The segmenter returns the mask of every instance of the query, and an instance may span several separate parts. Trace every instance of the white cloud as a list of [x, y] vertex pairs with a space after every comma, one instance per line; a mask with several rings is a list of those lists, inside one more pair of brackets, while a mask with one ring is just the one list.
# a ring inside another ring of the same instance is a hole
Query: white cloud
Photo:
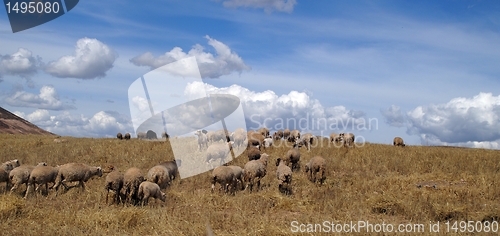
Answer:
[[199, 92], [206, 88], [207, 94], [230, 94], [239, 97], [245, 114], [247, 128], [252, 129], [257, 129], [263, 125], [274, 130], [287, 128], [308, 131], [318, 134], [324, 131], [323, 135], [327, 135], [332, 131], [339, 131], [359, 129], [364, 130], [367, 126], [363, 128], [363, 123], [367, 123], [363, 112], [349, 110], [343, 106], [327, 107], [326, 109], [318, 100], [313, 98], [305, 92], [291, 91], [287, 94], [277, 95], [274, 91], [268, 90], [261, 92], [250, 91], [249, 89], [236, 85], [232, 85], [228, 87], [218, 88], [209, 84], [203, 84], [200, 82], [194, 82], [187, 87], [185, 91], [186, 97], [197, 97]]
[[0, 78], [4, 74], [11, 75], [15, 75], [20, 76], [25, 78], [31, 76], [36, 73], [38, 68], [42, 63], [40, 57], [34, 57], [31, 51], [23, 48], [19, 48], [18, 51], [10, 55], [0, 55]]
[[208, 44], [215, 49], [216, 55], [204, 51], [204, 47], [198, 44], [194, 45], [190, 51], [186, 54], [180, 47], [175, 47], [170, 51], [162, 55], [155, 58], [149, 51], [130, 60], [134, 65], [141, 66], [149, 66], [152, 70], [167, 64], [189, 57], [195, 56], [197, 61], [202, 78], [217, 78], [223, 75], [227, 75], [233, 72], [237, 72], [241, 73], [245, 70], [250, 70], [251, 68], [245, 64], [243, 60], [225, 44], [209, 37], [210, 36], [204, 36], [208, 40]]
[[278, 11], [290, 13], [293, 11], [294, 5], [296, 5], [296, 0], [224, 0], [223, 2], [223, 6], [228, 7], [245, 7], [258, 8], [262, 8], [268, 13], [269, 13], [275, 10]]
[[9, 105], [19, 107], [30, 107], [42, 109], [55, 110], [75, 109], [74, 105], [63, 104], [60, 100], [57, 92], [55, 88], [51, 86], [43, 86], [40, 90], [40, 94], [35, 94], [24, 91], [17, 91], [10, 97], [5, 98], [5, 102]]
[[45, 72], [57, 77], [64, 78], [92, 79], [106, 76], [106, 72], [112, 68], [117, 57], [117, 53], [105, 44], [96, 39], [82, 38], [77, 41], [75, 51], [75, 55], [71, 56], [62, 56], [59, 60], [49, 63], [45, 69]]
[[128, 117], [113, 111], [101, 111], [88, 118], [81, 114], [78, 115], [70, 113], [66, 111], [58, 115], [50, 115], [48, 110], [39, 109], [30, 114], [26, 115], [21, 112], [15, 112], [15, 114], [22, 114], [27, 120], [40, 127], [46, 130], [59, 135], [81, 137], [114, 137], [118, 132], [127, 133], [125, 132], [133, 133], [133, 129], [130, 121]]
[[[419, 106], [412, 110], [406, 113], [405, 119], [407, 123], [407, 132], [410, 134], [419, 135], [423, 144], [461, 146], [471, 147], [500, 148], [500, 96], [494, 96], [490, 93], [481, 93], [471, 98], [455, 98], [445, 104], [423, 106]], [[394, 110], [383, 115], [390, 120], [395, 114]]]

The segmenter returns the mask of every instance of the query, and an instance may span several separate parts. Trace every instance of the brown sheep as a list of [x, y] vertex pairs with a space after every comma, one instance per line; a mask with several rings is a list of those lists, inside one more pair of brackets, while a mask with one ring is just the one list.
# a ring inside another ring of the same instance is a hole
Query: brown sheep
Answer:
[[276, 166], [278, 167], [276, 171], [276, 175], [279, 182], [278, 188], [281, 193], [284, 193], [288, 195], [291, 194], [292, 171], [290, 167], [286, 165], [284, 161], [280, 158], [278, 158], [276, 162]]
[[261, 148], [265, 138], [261, 133], [257, 132], [248, 132], [248, 146], [258, 146], [259, 150]]
[[355, 147], [354, 143], [355, 139], [355, 135], [351, 133], [341, 133], [340, 135], [343, 141], [343, 143], [344, 147], [348, 147], [352, 146]]
[[268, 128], [264, 127], [263, 127], [259, 129], [258, 132], [259, 133], [263, 135], [264, 137], [268, 137], [269, 136], [269, 132], [270, 132]]
[[58, 187], [62, 184], [67, 191], [70, 188], [65, 184], [68, 182], [73, 182], [77, 181], [80, 183], [76, 186], [80, 186], [85, 191], [85, 187], [84, 182], [87, 182], [91, 177], [96, 176], [102, 177], [102, 168], [100, 167], [89, 166], [85, 164], [81, 163], [70, 163], [59, 166], [59, 170], [56, 179], [56, 184], [52, 188], [56, 188], [56, 196], [58, 191]]
[[332, 143], [338, 143], [342, 140], [341, 139], [340, 135], [335, 133], [331, 133], [330, 136], [330, 140], [328, 140]]
[[122, 133], [119, 132], [117, 135], [117, 138], [121, 140], [123, 139], [123, 137]]
[[249, 147], [247, 151], [248, 155], [249, 162], [250, 161], [252, 160], [256, 160], [260, 159], [261, 155], [261, 154], [260, 150], [256, 147]]
[[139, 185], [145, 180], [143, 174], [141, 170], [135, 167], [132, 167], [127, 170], [124, 174], [124, 185], [122, 189], [122, 193], [125, 195], [126, 201], [134, 205], [138, 203], [140, 199], [139, 199], [137, 194], [138, 194]]
[[244, 180], [246, 182], [250, 192], [253, 190], [253, 186], [256, 181], [257, 185], [257, 189], [260, 189], [260, 180], [266, 175], [267, 171], [267, 166], [269, 155], [265, 153], [264, 152], [259, 160], [253, 160], [246, 163], [243, 170]]
[[40, 162], [37, 166], [26, 165], [22, 165], [13, 169], [9, 174], [10, 183], [14, 186], [10, 189], [11, 193], [15, 191], [20, 185], [25, 184], [27, 189], [28, 187], [28, 182], [31, 173], [35, 167], [42, 166], [46, 166], [48, 165], [44, 162]]
[[405, 146], [403, 139], [400, 137], [395, 137], [393, 141], [393, 145], [396, 146], [406, 147]]
[[121, 195], [121, 191], [123, 187], [124, 183], [124, 174], [122, 173], [117, 169], [113, 166], [110, 166], [110, 168], [108, 168], [112, 171], [108, 173], [105, 180], [106, 198], [106, 204], [108, 204], [108, 198], [110, 190], [114, 192], [114, 198], [112, 203], [116, 203], [118, 204], [123, 201], [123, 199]]
[[301, 131], [294, 129], [296, 130], [292, 130], [288, 139], [289, 142], [294, 142], [301, 137], [300, 132]]
[[179, 174], [178, 167], [180, 167], [182, 163], [180, 159], [176, 159], [178, 160], [174, 160], [161, 163], [158, 165], [162, 165], [165, 166], [168, 170], [170, 181], [173, 181]]
[[147, 174], [147, 181], [155, 183], [161, 188], [159, 189], [165, 189], [169, 185], [171, 180], [170, 178], [169, 171], [165, 166], [161, 165], [156, 165], [149, 170]]
[[283, 138], [284, 140], [288, 140], [290, 136], [290, 128], [289, 130], [288, 128], [284, 130], [283, 133]]
[[287, 165], [291, 167], [292, 171], [296, 169], [299, 169], [300, 167], [298, 163], [300, 160], [300, 154], [299, 147], [297, 143], [295, 143], [292, 149], [288, 150], [283, 160], [285, 163]]
[[227, 166], [218, 166], [212, 171], [211, 184], [211, 191], [214, 192], [215, 187], [216, 183], [219, 183], [224, 190], [225, 194], [229, 192], [233, 195], [236, 189], [237, 183], [234, 170], [231, 167]]
[[130, 133], [126, 133], [124, 137], [125, 140], [130, 140], [131, 136]]
[[[325, 159], [320, 156], [314, 156], [305, 166], [305, 173], [308, 174], [308, 179], [313, 182], [315, 183], [317, 179], [320, 183], [322, 185], [326, 177], [325, 175], [326, 163]], [[318, 173], [319, 173], [319, 180], [318, 177]]]
[[38, 166], [34, 169], [33, 169], [30, 175], [28, 182], [28, 187], [24, 198], [26, 199], [27, 198], [29, 194], [31, 189], [35, 188], [34, 191], [36, 192], [41, 191], [40, 187], [44, 185], [45, 185], [45, 193], [48, 194], [48, 183], [53, 183], [54, 186], [60, 166], [53, 167], [51, 166]]

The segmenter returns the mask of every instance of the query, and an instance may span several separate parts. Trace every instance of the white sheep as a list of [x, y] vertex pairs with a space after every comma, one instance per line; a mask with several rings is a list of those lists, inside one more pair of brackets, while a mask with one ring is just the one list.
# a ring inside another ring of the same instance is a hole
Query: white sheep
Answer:
[[171, 180], [170, 177], [169, 170], [163, 165], [157, 165], [151, 168], [150, 168], [147, 174], [147, 181], [155, 183], [161, 188], [159, 189], [164, 189], [169, 185]]
[[25, 184], [27, 189], [28, 187], [28, 181], [31, 173], [35, 167], [40, 166], [47, 166], [46, 162], [42, 162], [37, 165], [38, 166], [26, 165], [22, 165], [17, 167], [10, 171], [9, 176], [10, 183], [14, 186], [10, 189], [11, 193], [15, 191], [20, 185]]
[[31, 191], [29, 190], [35, 188], [34, 191], [37, 192], [40, 190], [40, 186], [45, 185], [45, 191], [48, 195], [48, 183], [53, 183], [53, 185], [55, 185], [55, 181], [59, 170], [59, 166], [54, 167], [50, 166], [36, 166], [31, 172], [27, 185], [28, 185], [26, 193], [24, 198], [26, 199]]
[[[309, 180], [315, 183], [317, 179], [320, 183], [322, 185], [326, 177], [325, 174], [326, 166], [326, 162], [324, 158], [320, 156], [314, 156], [305, 166], [305, 171], [308, 176]], [[317, 177], [318, 173], [320, 174], [319, 178]]]
[[88, 181], [91, 177], [96, 176], [102, 177], [102, 167], [91, 166], [81, 163], [66, 163], [68, 164], [60, 165], [58, 173], [56, 179], [56, 183], [52, 188], [56, 188], [56, 197], [58, 193], [58, 189], [61, 184], [68, 190], [69, 188], [65, 183], [78, 181], [79, 183], [75, 186], [80, 186], [85, 191], [85, 187], [84, 183]]
[[166, 198], [166, 194], [162, 192], [161, 191], [159, 186], [155, 183], [154, 183], [147, 181], [143, 181], [139, 186], [138, 190], [138, 194], [139, 200], [140, 198], [142, 202], [142, 206], [146, 205], [148, 204], [148, 200], [151, 196], [152, 197], [156, 199], [160, 199], [161, 201], [165, 202]]
[[201, 152], [203, 147], [209, 148], [208, 147], [208, 141], [207, 136], [206, 134], [201, 131], [203, 130], [197, 130], [195, 133], [195, 135], [199, 138], [197, 139], [198, 143], [198, 147], [200, 152]]
[[261, 158], [258, 160], [253, 160], [246, 163], [244, 167], [244, 180], [249, 188], [250, 191], [253, 191], [253, 186], [256, 182], [257, 184], [257, 188], [260, 189], [260, 180], [266, 175], [267, 171], [267, 164], [269, 156], [268, 154], [265, 153], [261, 154]]
[[140, 184], [144, 181], [144, 176], [141, 170], [135, 167], [132, 167], [127, 170], [124, 174], [124, 187], [122, 188], [122, 192], [125, 196], [126, 197], [126, 201], [135, 205], [140, 200], [137, 195]]
[[286, 163], [280, 158], [278, 158], [276, 162], [277, 170], [276, 169], [276, 174], [278, 181], [278, 187], [280, 192], [283, 193], [288, 194], [286, 195], [291, 194], [291, 193], [292, 171], [290, 167], [286, 165]]
[[235, 174], [232, 168], [228, 166], [218, 166], [212, 171], [211, 184], [211, 188], [213, 193], [215, 188], [216, 183], [220, 184], [221, 188], [223, 188], [225, 193], [226, 193], [230, 190], [232, 194], [233, 194], [236, 187], [237, 181], [235, 177]]
[[272, 146], [273, 144], [273, 139], [272, 137], [268, 137], [263, 140], [263, 144], [264, 148], [268, 148]]
[[220, 165], [224, 164], [227, 157], [232, 149], [232, 144], [235, 142], [231, 141], [230, 142], [218, 143], [214, 143], [210, 145], [207, 149], [206, 154], [206, 163], [209, 164], [217, 159], [220, 159]]
[[120, 195], [121, 195], [121, 189], [123, 188], [124, 182], [124, 174], [121, 173], [118, 169], [113, 166], [110, 166], [110, 171], [112, 171], [107, 174], [105, 181], [106, 197], [106, 204], [108, 204], [108, 200], [109, 192], [112, 191], [114, 192], [114, 197], [113, 202], [115, 202], [118, 204], [123, 201]]
[[284, 162], [285, 160], [286, 165], [290, 166], [292, 170], [292, 171], [299, 168], [298, 162], [300, 161], [300, 154], [299, 147], [297, 143], [295, 143], [293, 147], [293, 148], [288, 151], [283, 159]]

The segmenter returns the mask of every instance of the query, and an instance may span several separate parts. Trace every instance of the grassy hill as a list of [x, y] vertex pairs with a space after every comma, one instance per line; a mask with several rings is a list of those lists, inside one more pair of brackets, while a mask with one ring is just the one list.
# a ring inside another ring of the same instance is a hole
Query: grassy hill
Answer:
[[[284, 145], [266, 150], [271, 158], [261, 192], [238, 192], [233, 196], [211, 191], [208, 172], [193, 177], [175, 181], [167, 191], [167, 202], [151, 201], [147, 207], [106, 205], [105, 200], [104, 182], [105, 176], [88, 180], [85, 191], [75, 188], [56, 196], [51, 190], [48, 197], [38, 195], [23, 200], [24, 186], [11, 195], [4, 193], [4, 182], [0, 187], [0, 233], [16, 235], [110, 235], [204, 235], [208, 225], [216, 235], [286, 235], [292, 233], [292, 224], [321, 224], [325, 222], [344, 223], [363, 221], [375, 224], [424, 224], [425, 232], [429, 233], [429, 223], [440, 221], [440, 233], [446, 233], [445, 221], [451, 222], [468, 220], [486, 222], [498, 221], [500, 216], [500, 152], [495, 150], [419, 146], [395, 147], [387, 145], [365, 143], [363, 147], [346, 149], [329, 146], [326, 140], [309, 152], [305, 148], [301, 149], [301, 171], [293, 174], [293, 195], [285, 196], [279, 193], [277, 185], [275, 159], [284, 155], [289, 148]], [[23, 164], [34, 164], [44, 161], [51, 165], [79, 162], [102, 166], [113, 165], [123, 172], [130, 167], [139, 167], [146, 173], [148, 169], [160, 162], [173, 159], [169, 142], [154, 142], [135, 139], [130, 140], [79, 138], [64, 137], [69, 141], [55, 144], [52, 136], [1, 134], [0, 139], [0, 162], [18, 158]], [[302, 170], [304, 165], [315, 155], [322, 155], [327, 161], [327, 178], [323, 186], [316, 185], [308, 181]], [[242, 166], [247, 162], [246, 152], [230, 164]]]

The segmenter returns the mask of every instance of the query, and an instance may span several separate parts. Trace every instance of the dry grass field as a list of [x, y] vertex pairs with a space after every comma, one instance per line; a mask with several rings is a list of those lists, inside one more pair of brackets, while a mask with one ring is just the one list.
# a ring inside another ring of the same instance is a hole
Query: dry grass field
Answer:
[[[363, 221], [375, 224], [424, 224], [426, 232], [419, 235], [429, 235], [429, 222], [440, 222], [440, 233], [446, 233], [444, 222], [467, 221], [491, 222], [500, 220], [500, 152], [495, 150], [415, 146], [400, 147], [366, 143], [363, 147], [346, 149], [328, 146], [326, 138], [322, 147], [313, 147], [309, 153], [302, 147], [300, 163], [302, 170], [293, 174], [292, 195], [286, 196], [279, 193], [277, 184], [275, 160], [285, 154], [289, 147], [275, 147], [265, 151], [271, 157], [261, 191], [250, 193], [246, 191], [237, 192], [234, 196], [217, 192], [211, 193], [210, 180], [211, 172], [180, 180], [176, 179], [167, 192], [166, 202], [152, 200], [148, 206], [105, 205], [104, 175], [89, 180], [84, 191], [74, 188], [56, 195], [52, 189], [47, 197], [38, 195], [23, 199], [24, 185], [13, 194], [5, 193], [5, 183], [0, 183], [0, 234], [5, 235], [205, 235], [208, 225], [215, 235], [292, 235], [292, 222], [321, 224], [325, 221], [343, 223]], [[62, 137], [68, 142], [54, 144], [52, 136], [20, 135], [0, 135], [0, 162], [18, 158], [22, 164], [34, 164], [44, 161], [53, 166], [70, 162], [80, 162], [92, 165], [106, 166], [113, 165], [123, 172], [130, 167], [140, 167], [144, 172], [160, 162], [174, 159], [168, 142], [154, 142], [135, 139], [129, 140]], [[311, 183], [303, 172], [304, 166], [314, 155], [322, 155], [327, 161], [327, 177], [323, 186]], [[247, 162], [246, 151], [230, 164], [242, 166]]]

